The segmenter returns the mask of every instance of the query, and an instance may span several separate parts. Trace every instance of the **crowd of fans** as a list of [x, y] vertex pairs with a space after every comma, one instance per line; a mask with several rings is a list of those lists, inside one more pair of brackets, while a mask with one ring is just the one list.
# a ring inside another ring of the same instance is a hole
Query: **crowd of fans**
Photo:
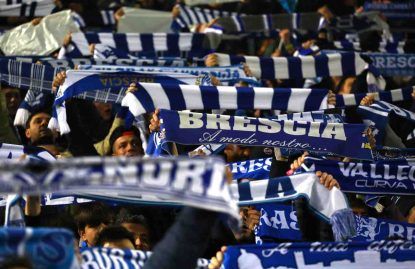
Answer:
[[[39, 196], [27, 196], [25, 207], [25, 221], [27, 227], [63, 227], [72, 230], [79, 240], [79, 249], [97, 246], [154, 251], [171, 248], [182, 253], [182, 260], [191, 255], [211, 259], [209, 268], [220, 268], [227, 246], [238, 244], [255, 244], [254, 231], [260, 220], [261, 213], [253, 206], [240, 207], [241, 229], [235, 232], [223, 222], [216, 220], [216, 216], [202, 210], [183, 209], [179, 207], [143, 206], [95, 201], [77, 205], [55, 206], [41, 206]], [[123, 119], [116, 116], [121, 111], [118, 105], [73, 99], [66, 102], [67, 118], [71, 131], [68, 135], [61, 136], [47, 127], [51, 116], [52, 99], [43, 109], [31, 114], [24, 129], [12, 125], [18, 108], [25, 95], [25, 91], [2, 83], [0, 94], [0, 142], [41, 147], [57, 158], [68, 158], [84, 156], [118, 156], [137, 157], [145, 155], [144, 143], [150, 133], [160, 130], [158, 110], [145, 116], [146, 131], [136, 127], [125, 127]], [[217, 51], [230, 54], [251, 55], [273, 57], [316, 55], [323, 49], [335, 49], [325, 28], [315, 32], [280, 29], [277, 37], [263, 37], [255, 39], [252, 47], [246, 39], [223, 40]], [[94, 1], [56, 0], [54, 12], [70, 9], [82, 16], [88, 26], [94, 30], [98, 29], [97, 12], [102, 9], [112, 9], [116, 19], [124, 15], [122, 8], [127, 6], [155, 10], [172, 11], [173, 16], [179, 16], [175, 1], [146, 0], [128, 1]], [[269, 178], [291, 175], [301, 166], [308, 152], [286, 156], [277, 148], [263, 147], [251, 147], [233, 144], [228, 144], [220, 154], [227, 163], [269, 157], [273, 158]], [[337, 105], [333, 94], [367, 93], [366, 72], [356, 76], [318, 78], [314, 80], [307, 79], [265, 80], [260, 82], [266, 87], [279, 88], [321, 88], [330, 90], [328, 104]], [[409, 196], [398, 198], [394, 196], [383, 196], [378, 202], [384, 210], [377, 210], [366, 205], [362, 195], [356, 194], [346, 194], [355, 214], [410, 223], [415, 223], [415, 197]], [[330, 226], [311, 213], [303, 199], [288, 202], [295, 207], [303, 241], [334, 241]], [[361, 13], [364, 1], [352, 0], [330, 1], [298, 0], [295, 12], [318, 12], [329, 21], [338, 16]], [[252, 14], [287, 13], [279, 0], [246, 0], [239, 2], [207, 5], [202, 7]], [[413, 125], [390, 119], [383, 145], [410, 149], [414, 140], [405, 140]], [[361, 48], [374, 53], [377, 49], [375, 39], [381, 40], [382, 32], [372, 31], [360, 35]], [[413, 85], [413, 77], [398, 77], [386, 77], [386, 91]], [[148, 268], [190, 268], [196, 264], [177, 261], [167, 266], [162, 258], [155, 256]], [[342, 187], [334, 177], [324, 171], [316, 171], [320, 181], [328, 190]], [[224, 114], [269, 117], [276, 112], [263, 110], [243, 111], [225, 110]], [[33, 18], [2, 18], [2, 27], [7, 28], [28, 21], [39, 23]], [[362, 123], [360, 116], [355, 112], [355, 108], [346, 108], [347, 123]], [[186, 155], [197, 146], [172, 145], [178, 155]], [[205, 232], [197, 238], [188, 237], [194, 241], [188, 246], [179, 238], [187, 233], [199, 233]], [[216, 66], [218, 62], [216, 54], [205, 56], [205, 66]], [[55, 89], [64, 83], [66, 77], [63, 71], [57, 75], [53, 84]], [[369, 93], [359, 104], [369, 106], [374, 102], [375, 96]], [[399, 106], [415, 112], [413, 100], [398, 103]], [[202, 32], [213, 26], [213, 22], [208, 25], [199, 25], [193, 29]], [[137, 85], [131, 83], [129, 91], [135, 91]], [[245, 65], [245, 72], [250, 75], [249, 65]], [[338, 161], [350, 161], [350, 159], [337, 157]], [[405, 33], [405, 39], [411, 39], [411, 33]], [[174, 232], [178, 238], [167, 238]], [[175, 267], [179, 264], [190, 267]], [[213, 79], [214, 85], [221, 83]], [[187, 216], [181, 220], [179, 214]], [[283, 242], [273, 239], [269, 242]], [[406, 53], [412, 53], [408, 47]]]

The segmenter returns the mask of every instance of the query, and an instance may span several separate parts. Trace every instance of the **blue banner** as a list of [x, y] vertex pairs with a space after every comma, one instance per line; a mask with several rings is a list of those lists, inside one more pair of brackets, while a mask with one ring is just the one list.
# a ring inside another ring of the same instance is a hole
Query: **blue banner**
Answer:
[[384, 268], [413, 268], [415, 265], [415, 243], [410, 241], [404, 241], [401, 240], [397, 241], [350, 242], [352, 243], [342, 242], [338, 243], [330, 242], [293, 243], [270, 244], [259, 246], [250, 245], [234, 246], [228, 247], [225, 253], [225, 258], [223, 264], [225, 269], [260, 268], [321, 268], [325, 267], [338, 268], [371, 268], [375, 269]]
[[[137, 250], [124, 249], [108, 248], [86, 248], [81, 252], [82, 256], [82, 268], [85, 269], [106, 268], [109, 269], [142, 269], [145, 263], [150, 257], [152, 253], [150, 252], [145, 252]], [[209, 260], [205, 259], [198, 259], [196, 269], [201, 269], [208, 268]]]
[[284, 239], [290, 241], [299, 241], [302, 239], [302, 235], [298, 225], [297, 215], [296, 212], [292, 206], [281, 204], [261, 204], [259, 205], [255, 205], [256, 209], [261, 212], [260, 222], [255, 232], [255, 236], [260, 237], [260, 241], [264, 241], [268, 239]]
[[230, 163], [229, 166], [233, 175], [233, 179], [268, 179], [272, 162], [272, 158], [261, 158], [263, 159], [258, 159], [238, 162]]
[[362, 124], [323, 123], [319, 122], [280, 121], [276, 120], [261, 118], [253, 118], [233, 116], [161, 110], [160, 115], [160, 119], [162, 120], [161, 129], [165, 134], [166, 140], [183, 144], [204, 144], [208, 143], [217, 144], [228, 144], [228, 143], [252, 146], [269, 146], [285, 148], [291, 148], [324, 152], [330, 152], [349, 157], [361, 159], [371, 159], [371, 151], [364, 147], [367, 141], [363, 134], [366, 127]]
[[373, 62], [373, 66], [383, 75], [390, 76], [415, 76], [415, 54], [378, 53], [365, 53], [364, 55], [369, 56]]
[[[255, 235], [258, 237], [257, 244], [261, 244], [264, 242], [273, 242], [272, 240], [279, 240], [284, 239], [290, 241], [296, 241], [301, 240], [301, 233], [298, 225], [297, 214], [294, 206], [291, 206], [279, 203], [274, 203], [272, 204], [260, 204], [255, 206], [257, 210], [261, 212], [260, 222], [255, 231]], [[353, 241], [365, 241], [384, 240], [390, 238], [399, 238], [404, 240], [415, 241], [415, 224], [411, 224], [404, 222], [354, 215], [354, 217], [356, 224], [356, 236], [350, 239]]]
[[394, 195], [403, 194], [410, 195], [415, 193], [415, 166], [411, 166], [400, 161], [385, 161], [373, 163], [367, 162], [356, 163], [354, 162], [340, 162], [329, 160], [319, 160], [308, 158], [306, 158], [304, 164], [316, 171], [322, 171], [331, 174], [339, 183], [341, 190], [345, 192], [352, 192], [372, 194], [390, 194]]

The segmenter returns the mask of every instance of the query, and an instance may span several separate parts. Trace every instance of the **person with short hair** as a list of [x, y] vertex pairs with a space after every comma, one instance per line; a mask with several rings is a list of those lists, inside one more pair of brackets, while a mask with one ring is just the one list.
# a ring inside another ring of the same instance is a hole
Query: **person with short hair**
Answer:
[[97, 236], [95, 246], [110, 248], [131, 249], [135, 249], [135, 244], [134, 235], [125, 228], [125, 227], [117, 225], [112, 225], [102, 229]]
[[110, 137], [110, 147], [112, 156], [126, 156], [130, 157], [135, 156], [144, 156], [144, 151], [142, 147], [142, 142], [140, 136], [140, 132], [137, 128], [133, 126], [127, 129], [125, 126], [118, 126], [112, 133]]
[[98, 233], [110, 223], [111, 217], [108, 212], [108, 208], [102, 203], [87, 203], [85, 204], [79, 205], [76, 209], [75, 217], [78, 233], [80, 237], [80, 247], [82, 248], [91, 247], [96, 245], [97, 237]]
[[147, 251], [151, 250], [150, 235], [149, 227], [147, 219], [143, 215], [139, 215], [131, 214], [128, 210], [122, 209], [119, 213], [116, 222], [118, 224], [125, 228], [134, 235], [134, 244], [136, 249], [140, 250]]

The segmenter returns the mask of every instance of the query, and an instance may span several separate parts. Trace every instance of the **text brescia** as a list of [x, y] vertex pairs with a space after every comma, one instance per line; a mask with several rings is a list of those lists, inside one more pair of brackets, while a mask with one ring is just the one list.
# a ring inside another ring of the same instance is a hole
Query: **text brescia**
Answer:
[[371, 155], [370, 150], [363, 148], [367, 140], [363, 135], [365, 128], [363, 124], [324, 123], [318, 122], [288, 121], [282, 121], [270, 119], [232, 116], [224, 115], [195, 113], [187, 112], [178, 112], [165, 110], [161, 110], [160, 115], [162, 122], [161, 128], [165, 133], [167, 141], [177, 142], [183, 144], [205, 144], [209, 143], [220, 144], [225, 144], [229, 143], [256, 146], [268, 146], [299, 149], [333, 153], [354, 158], [371, 159]]

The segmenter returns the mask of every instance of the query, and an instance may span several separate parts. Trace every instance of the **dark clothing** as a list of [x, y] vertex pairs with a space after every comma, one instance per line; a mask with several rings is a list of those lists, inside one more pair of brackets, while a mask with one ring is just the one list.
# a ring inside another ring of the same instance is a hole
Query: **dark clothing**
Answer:
[[186, 206], [180, 214], [177, 220], [171, 228], [167, 232], [165, 236], [155, 247], [152, 255], [144, 266], [144, 269], [148, 269], [191, 268], [195, 268], [197, 264], [197, 259], [203, 255], [207, 246], [211, 234], [211, 230], [217, 219], [218, 213], [187, 207]]

